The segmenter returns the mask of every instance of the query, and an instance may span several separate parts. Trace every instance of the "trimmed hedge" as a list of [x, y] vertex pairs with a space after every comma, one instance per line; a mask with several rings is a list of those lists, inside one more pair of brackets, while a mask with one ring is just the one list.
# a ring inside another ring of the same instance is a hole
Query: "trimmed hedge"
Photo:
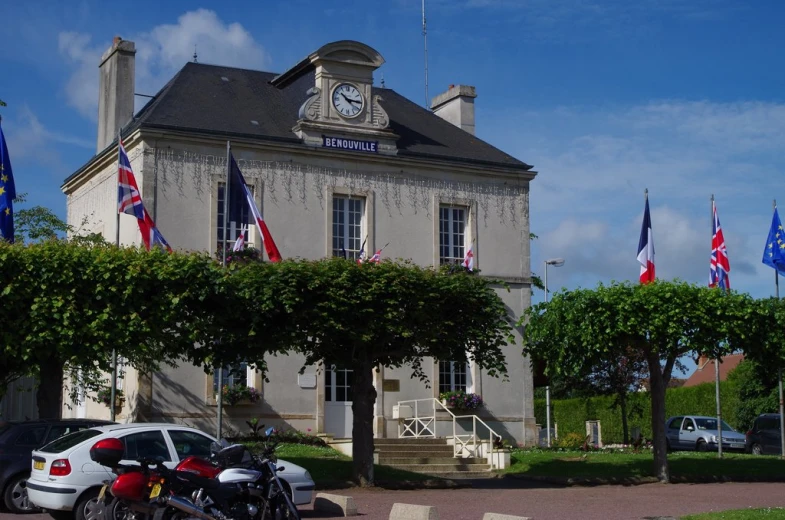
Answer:
[[[624, 440], [620, 408], [611, 406], [615, 399], [611, 396], [599, 396], [585, 399], [551, 400], [552, 412], [551, 420], [557, 424], [559, 438], [574, 432], [585, 437], [586, 431], [585, 420], [599, 420], [601, 424], [602, 438], [603, 444], [620, 443]], [[715, 383], [707, 383], [693, 387], [670, 388], [666, 392], [666, 417], [678, 415], [693, 415], [716, 416]], [[648, 392], [636, 392], [630, 394], [628, 408], [628, 423], [631, 434], [634, 428], [639, 427], [643, 436], [651, 440], [651, 404]], [[732, 382], [722, 381], [720, 387], [723, 420], [735, 428], [736, 409], [738, 405], [737, 390]], [[534, 410], [537, 421], [544, 429], [546, 414], [545, 399], [535, 399]]]

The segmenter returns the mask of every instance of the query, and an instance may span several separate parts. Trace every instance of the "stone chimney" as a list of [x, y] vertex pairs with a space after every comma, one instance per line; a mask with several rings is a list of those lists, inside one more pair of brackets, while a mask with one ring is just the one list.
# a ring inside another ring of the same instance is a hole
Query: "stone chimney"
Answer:
[[126, 41], [116, 35], [111, 46], [103, 55], [99, 67], [99, 95], [98, 118], [97, 153], [103, 150], [112, 143], [120, 128], [125, 125], [132, 119], [134, 112], [135, 62], [135, 44], [131, 41]]
[[431, 107], [435, 114], [467, 132], [473, 135], [475, 134], [475, 125], [474, 100], [477, 96], [474, 86], [458, 85], [450, 85], [447, 91], [433, 98]]

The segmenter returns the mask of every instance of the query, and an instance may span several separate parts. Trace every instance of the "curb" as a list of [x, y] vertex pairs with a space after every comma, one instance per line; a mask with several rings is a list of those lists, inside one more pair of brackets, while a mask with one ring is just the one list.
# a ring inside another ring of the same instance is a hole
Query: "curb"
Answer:
[[[520, 474], [506, 474], [504, 478], [537, 482], [542, 482], [567, 486], [591, 486], [612, 485], [631, 486], [656, 483], [661, 483], [656, 477], [611, 477], [607, 478], [587, 477], [565, 477], [543, 476]], [[785, 482], [785, 476], [769, 476], [771, 477], [753, 475], [731, 476], [717, 476], [707, 475], [705, 476], [671, 476], [669, 484], [731, 483]]]
[[[469, 480], [463, 481], [444, 479], [431, 479], [433, 480], [413, 481], [391, 481], [377, 480], [372, 488], [392, 490], [408, 490], [431, 489], [459, 489], [472, 487]], [[352, 481], [332, 481], [318, 484], [315, 491], [359, 488], [363, 487]]]

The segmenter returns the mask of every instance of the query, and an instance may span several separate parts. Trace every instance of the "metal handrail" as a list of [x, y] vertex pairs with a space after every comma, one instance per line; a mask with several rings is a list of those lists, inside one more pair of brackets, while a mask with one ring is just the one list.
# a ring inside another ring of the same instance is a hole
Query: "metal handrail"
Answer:
[[[409, 426], [405, 425], [402, 433], [399, 425], [399, 438], [405, 438], [408, 431], [413, 438], [427, 437], [436, 438], [435, 427], [437, 404], [452, 417], [452, 423], [454, 446], [454, 457], [463, 456], [464, 449], [476, 454], [477, 448], [477, 421], [489, 431], [489, 439], [490, 459], [492, 465], [494, 458], [494, 437], [503, 438], [497, 433], [484, 421], [476, 415], [456, 415], [438, 399], [433, 398], [399, 401], [398, 406], [413, 403], [414, 412], [413, 423]], [[472, 435], [457, 435], [457, 419], [472, 419]], [[429, 402], [433, 409], [433, 415], [420, 417], [418, 402]], [[461, 438], [469, 438], [464, 442]], [[426, 434], [420, 435], [425, 430]], [[471, 449], [468, 448], [471, 442]]]

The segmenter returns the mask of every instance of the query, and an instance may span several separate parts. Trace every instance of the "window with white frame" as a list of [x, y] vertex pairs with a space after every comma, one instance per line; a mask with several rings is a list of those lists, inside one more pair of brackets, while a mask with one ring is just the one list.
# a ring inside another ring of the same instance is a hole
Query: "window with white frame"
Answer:
[[358, 259], [363, 241], [365, 204], [365, 199], [361, 197], [355, 197], [335, 195], [333, 199], [332, 232], [332, 256], [345, 256], [350, 259]]
[[342, 369], [332, 365], [325, 372], [325, 401], [334, 402], [347, 402], [353, 400], [353, 393], [352, 389], [353, 381], [353, 371], [348, 369]]
[[459, 263], [464, 260], [466, 231], [467, 211], [466, 206], [440, 205], [439, 212], [439, 238], [440, 264], [450, 264]]
[[[223, 368], [222, 383], [225, 386], [231, 388], [237, 386], [254, 387], [254, 370], [249, 367], [247, 363], [237, 363]], [[213, 374], [213, 390], [217, 394], [219, 374], [217, 370]]]
[[[225, 215], [226, 191], [226, 184], [222, 182], [218, 184], [218, 189], [216, 219], [216, 234], [217, 238], [216, 251], [219, 252], [226, 247], [231, 248], [239, 237], [241, 228], [246, 225], [246, 229], [244, 236], [246, 246], [252, 247], [254, 245], [250, 243], [250, 230], [254, 222], [252, 214], [245, 197], [234, 194], [229, 201], [229, 218], [235, 220], [229, 220], [225, 227], [226, 213]], [[254, 186], [248, 185], [249, 190], [254, 194]], [[226, 231], [226, 238], [223, 237]]]
[[439, 392], [461, 391], [470, 392], [470, 371], [468, 362], [450, 361], [439, 361]]

